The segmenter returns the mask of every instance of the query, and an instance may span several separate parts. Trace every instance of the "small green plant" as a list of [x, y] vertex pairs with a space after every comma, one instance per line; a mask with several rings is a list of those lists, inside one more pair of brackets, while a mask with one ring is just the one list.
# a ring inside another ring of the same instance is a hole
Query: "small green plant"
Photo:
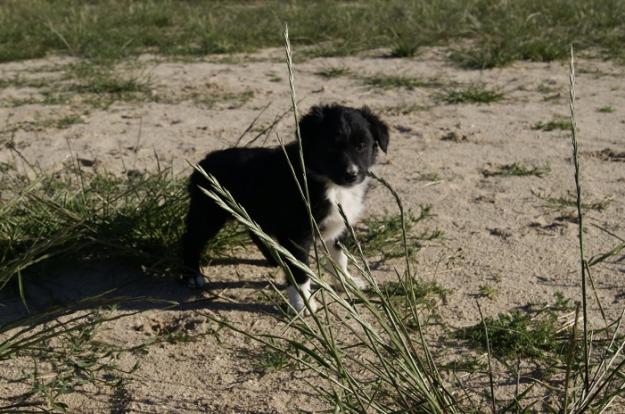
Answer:
[[495, 287], [488, 285], [480, 285], [479, 288], [479, 292], [480, 296], [485, 297], [491, 300], [494, 300], [497, 294], [497, 290]]
[[[575, 195], [568, 193], [567, 195], [555, 196], [549, 196], [537, 193], [533, 194], [543, 201], [546, 207], [552, 208], [558, 210], [577, 207], [577, 201]], [[583, 202], [578, 206], [583, 210], [587, 210], [604, 211], [614, 199], [610, 197], [607, 197], [601, 200], [596, 200], [588, 202]]]
[[615, 108], [613, 106], [607, 105], [608, 106], [604, 106], [597, 109], [598, 112], [603, 113], [611, 113], [615, 112]]
[[419, 172], [417, 176], [411, 179], [418, 181], [429, 182], [436, 182], [441, 180], [441, 178], [439, 174], [435, 172]]
[[420, 45], [418, 41], [414, 35], [411, 33], [399, 36], [393, 44], [392, 49], [389, 56], [395, 58], [414, 57], [417, 53], [419, 49]]
[[618, 151], [610, 148], [606, 148], [599, 151], [595, 151], [586, 153], [586, 155], [589, 155], [593, 157], [596, 157], [604, 161], [617, 162], [625, 162], [625, 151]]
[[381, 89], [396, 89], [401, 88], [411, 90], [418, 88], [429, 88], [436, 87], [441, 85], [440, 81], [433, 79], [421, 79], [396, 75], [390, 75], [378, 74], [376, 75], [361, 77], [362, 82], [369, 87]]
[[218, 104], [223, 104], [227, 105], [229, 109], [234, 109], [239, 108], [254, 97], [254, 92], [251, 90], [247, 90], [239, 93], [210, 92], [201, 94], [199, 93], [194, 93], [191, 98], [194, 104], [209, 109], [213, 108]]
[[[403, 233], [401, 216], [393, 215], [388, 215], [384, 216], [371, 217], [364, 220], [361, 225], [356, 227], [356, 234], [361, 243], [364, 253], [367, 257], [378, 256], [381, 262], [385, 261], [389, 259], [403, 256], [405, 252], [402, 242], [402, 237]], [[409, 252], [412, 255], [421, 248], [423, 242], [437, 239], [443, 236], [442, 231], [438, 230], [428, 231], [416, 233], [413, 228], [419, 223], [431, 217], [431, 206], [421, 206], [419, 214], [415, 216], [412, 212], [408, 212], [405, 218], [405, 226]], [[353, 250], [354, 246], [354, 241], [348, 238], [347, 243], [348, 249]]]
[[264, 351], [262, 353], [262, 359], [258, 359], [258, 368], [264, 373], [283, 370], [293, 363], [293, 359], [289, 358], [287, 354], [282, 351], [275, 350], [268, 347], [264, 347]]
[[67, 128], [73, 125], [83, 123], [83, 118], [79, 115], [74, 114], [72, 115], [68, 115], [63, 117], [59, 119], [55, 122], [55, 127], [61, 129]]
[[493, 169], [483, 169], [482, 173], [485, 177], [502, 176], [508, 177], [513, 176], [530, 176], [543, 177], [551, 172], [550, 165], [546, 164], [543, 166], [528, 166], [516, 162], [511, 164], [506, 164], [498, 166]]
[[449, 291], [435, 281], [429, 282], [416, 280], [412, 280], [411, 283], [391, 281], [384, 283], [380, 288], [388, 298], [398, 298], [400, 299], [409, 296], [417, 303], [424, 305], [429, 308], [435, 305], [438, 301], [446, 303]]
[[267, 74], [267, 76], [270, 82], [273, 82], [278, 83], [282, 81], [282, 77], [278, 75], [278, 74], [274, 72], [271, 72]]
[[502, 92], [494, 89], [490, 89], [481, 84], [473, 84], [461, 89], [451, 90], [445, 93], [438, 95], [438, 98], [446, 104], [466, 104], [470, 103], [481, 104], [486, 104], [496, 102], [502, 100], [504, 96]]
[[314, 73], [316, 75], [327, 79], [331, 79], [341, 77], [350, 76], [352, 73], [350, 69], [346, 67], [342, 66], [334, 66], [332, 67], [326, 67], [321, 69]]
[[537, 130], [548, 131], [546, 132], [557, 130], [567, 131], [570, 130], [571, 126], [570, 120], [561, 118], [557, 118], [546, 122], [540, 121], [536, 123], [532, 126], [532, 129]]
[[[558, 314], [547, 307], [542, 310], [531, 313], [516, 311], [509, 313], [504, 313], [492, 318], [486, 318], [484, 321], [487, 327], [493, 356], [504, 361], [512, 361], [520, 358], [541, 359], [548, 356], [561, 358], [566, 350], [566, 338], [559, 334], [564, 326], [558, 319]], [[485, 351], [485, 332], [481, 322], [475, 325], [461, 329], [454, 334], [457, 338], [467, 340], [470, 346]]]
[[384, 108], [383, 111], [392, 115], [407, 115], [416, 112], [420, 112], [427, 111], [431, 109], [431, 107], [426, 105], [414, 103], [407, 103], [405, 104], [397, 105]]

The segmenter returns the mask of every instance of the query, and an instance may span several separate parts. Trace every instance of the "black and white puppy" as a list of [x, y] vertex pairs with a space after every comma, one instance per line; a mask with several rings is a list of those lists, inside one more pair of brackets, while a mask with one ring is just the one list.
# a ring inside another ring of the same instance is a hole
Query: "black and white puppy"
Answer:
[[[361, 213], [368, 180], [367, 173], [375, 161], [378, 148], [387, 151], [389, 136], [387, 125], [367, 108], [358, 109], [337, 105], [313, 107], [301, 120], [299, 124], [312, 212], [332, 258], [347, 276], [347, 258], [335, 242], [346, 228], [337, 206], [341, 205], [350, 223], [355, 223]], [[254, 221], [301, 262], [308, 264], [310, 249], [314, 240], [306, 208], [282, 148], [232, 148], [209, 153], [199, 164], [208, 173], [214, 176], [246, 210]], [[205, 281], [200, 271], [200, 258], [207, 241], [213, 237], [231, 217], [203, 193], [198, 187], [209, 188], [209, 184], [199, 172], [195, 171], [190, 178], [189, 190], [191, 201], [186, 221], [186, 232], [182, 239], [184, 263], [191, 273], [185, 277], [190, 286], [202, 286]], [[304, 297], [300, 297], [295, 286], [288, 286], [288, 296], [291, 304], [298, 312], [305, 307], [304, 300], [308, 301], [314, 311], [315, 305], [310, 299], [311, 291], [309, 278], [294, 265], [290, 269]], [[302, 177], [297, 141], [286, 144], [286, 152], [298, 177]], [[257, 238], [251, 237], [269, 261], [276, 263], [267, 248]], [[354, 280], [359, 286], [363, 281]]]

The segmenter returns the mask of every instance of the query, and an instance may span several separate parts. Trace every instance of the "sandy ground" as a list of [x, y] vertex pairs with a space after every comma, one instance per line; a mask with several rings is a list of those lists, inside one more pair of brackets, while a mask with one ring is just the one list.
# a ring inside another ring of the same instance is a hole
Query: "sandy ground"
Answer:
[[[428, 244], [417, 256], [417, 275], [426, 280], [435, 280], [449, 290], [448, 301], [438, 311], [451, 329], [479, 322], [475, 299], [480, 297], [480, 285], [496, 289], [495, 297], [479, 299], [486, 317], [537, 302], [552, 302], [556, 291], [573, 300], [580, 297], [576, 227], [567, 210], [550, 209], [538, 195], [560, 197], [574, 190], [569, 132], [532, 129], [536, 123], [568, 116], [568, 65], [564, 63], [516, 63], [503, 69], [464, 72], [450, 65], [443, 50], [433, 49], [411, 59], [386, 59], [374, 53], [356, 57], [314, 59], [296, 63], [296, 87], [302, 113], [314, 104], [335, 102], [354, 106], [369, 105], [392, 127], [389, 153], [381, 158], [375, 170], [396, 188], [408, 208], [429, 203], [435, 216], [423, 226], [443, 230], [445, 238]], [[108, 324], [104, 337], [120, 343], [137, 343], [173, 325], [196, 338], [190, 341], [155, 345], [143, 356], [127, 356], [127, 367], [140, 358], [140, 367], [125, 388], [113, 395], [99, 389], [66, 398], [72, 412], [163, 412], [284, 413], [325, 408], [304, 385], [311, 374], [286, 370], [268, 373], [258, 369], [255, 354], [261, 348], [235, 334], [220, 330], [206, 318], [207, 313], [220, 315], [247, 329], [273, 331], [280, 329], [259, 291], [268, 288], [262, 281], [268, 273], [280, 277], [274, 269], [258, 265], [260, 256], [254, 251], [240, 251], [240, 260], [204, 269], [220, 299], [207, 299], [211, 293], [193, 294], [167, 280], [148, 280], [136, 271], [117, 264], [93, 265], [29, 287], [37, 296], [61, 302], [93, 293], [108, 286], [124, 286], [129, 294], [146, 295], [186, 302], [181, 308], [162, 310], [159, 305], [137, 305], [143, 312]], [[0, 142], [7, 143], [15, 126], [13, 140], [24, 158], [44, 169], [58, 168], [74, 155], [91, 167], [121, 173], [127, 169], [156, 169], [156, 159], [183, 175], [189, 172], [186, 160], [198, 160], [208, 151], [231, 146], [268, 103], [254, 130], [268, 125], [290, 106], [286, 68], [280, 50], [268, 50], [252, 55], [207, 58], [197, 62], [171, 62], [151, 56], [141, 57], [139, 76], [148, 77], [157, 102], [117, 102], [105, 109], [87, 108], [79, 100], [60, 105], [27, 104], [13, 107], [10, 100], [38, 97], [38, 89], [9, 87], [0, 92], [0, 125], [4, 125]], [[593, 225], [597, 224], [625, 236], [625, 159], [600, 155], [601, 150], [625, 151], [625, 73], [622, 67], [589, 58], [578, 61], [577, 112], [584, 194], [588, 201], [611, 199], [605, 210], [587, 212], [586, 240], [588, 257], [604, 252], [616, 245], [616, 240]], [[597, 293], [611, 318], [620, 314], [625, 303], [625, 263], [622, 256], [593, 270]], [[435, 97], [445, 89], [479, 82], [504, 93], [504, 100], [489, 104], [445, 104]], [[58, 83], [65, 58], [0, 64], [0, 78], [41, 77]], [[359, 77], [372, 74], [399, 75], [440, 81], [443, 87], [381, 90], [365, 86]], [[516, 162], [552, 168], [546, 177], [485, 177], [482, 170]], [[376, 185], [367, 198], [367, 215], [396, 211], [388, 192]], [[16, 362], [1, 370], [0, 397], [15, 395], [22, 387], [5, 380], [18, 375], [20, 363]], [[40, 121], [80, 113], [83, 122], [59, 130]], [[349, 68], [353, 74], [326, 80], [315, 73], [329, 67]], [[229, 96], [209, 108], [188, 97], [195, 94]], [[292, 136], [292, 118], [288, 115], [275, 129], [286, 140]], [[383, 280], [400, 261], [387, 264], [377, 271]], [[22, 312], [14, 300], [6, 300], [8, 315]], [[12, 161], [13, 153], [4, 148], [0, 152], [0, 162]], [[592, 320], [598, 324], [596, 305], [592, 305]], [[425, 108], [410, 112], [401, 110], [417, 105]], [[613, 112], [598, 112], [598, 108], [612, 106]], [[275, 135], [264, 144], [275, 145]], [[18, 159], [18, 168], [29, 169]], [[135, 310], [132, 305], [117, 312]]]

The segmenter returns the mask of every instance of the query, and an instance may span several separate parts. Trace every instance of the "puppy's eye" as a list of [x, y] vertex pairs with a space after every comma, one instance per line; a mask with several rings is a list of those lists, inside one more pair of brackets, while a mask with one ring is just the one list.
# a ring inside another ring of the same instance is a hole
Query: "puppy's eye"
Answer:
[[367, 145], [365, 141], [360, 141], [355, 144], [357, 150], [362, 151], [366, 149]]

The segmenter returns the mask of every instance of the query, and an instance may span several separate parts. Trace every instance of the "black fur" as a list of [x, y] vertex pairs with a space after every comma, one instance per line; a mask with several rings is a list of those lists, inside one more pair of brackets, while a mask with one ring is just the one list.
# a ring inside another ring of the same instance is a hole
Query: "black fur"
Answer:
[[[247, 211], [266, 233], [270, 235], [302, 262], [308, 263], [309, 252], [313, 239], [306, 208], [282, 149], [278, 148], [234, 148], [212, 152], [200, 163], [201, 167], [219, 181]], [[378, 147], [386, 152], [389, 140], [388, 127], [367, 108], [357, 109], [337, 105], [313, 107], [301, 120], [299, 125], [302, 141], [312, 212], [317, 223], [321, 223], [333, 207], [325, 196], [329, 183], [349, 187], [362, 182], [375, 159]], [[189, 190], [191, 202], [186, 221], [187, 228], [182, 240], [184, 264], [191, 273], [199, 272], [200, 258], [207, 241], [216, 234], [231, 217], [199, 190], [200, 185], [208, 189], [209, 185], [200, 173], [195, 170], [190, 179]], [[286, 144], [286, 151], [298, 177], [302, 177], [297, 141]], [[301, 284], [307, 281], [306, 274], [293, 267], [292, 272], [297, 283]], [[273, 260], [267, 249], [259, 241], [254, 240], [268, 260]], [[351, 163], [359, 168], [356, 174], [348, 172]]]

